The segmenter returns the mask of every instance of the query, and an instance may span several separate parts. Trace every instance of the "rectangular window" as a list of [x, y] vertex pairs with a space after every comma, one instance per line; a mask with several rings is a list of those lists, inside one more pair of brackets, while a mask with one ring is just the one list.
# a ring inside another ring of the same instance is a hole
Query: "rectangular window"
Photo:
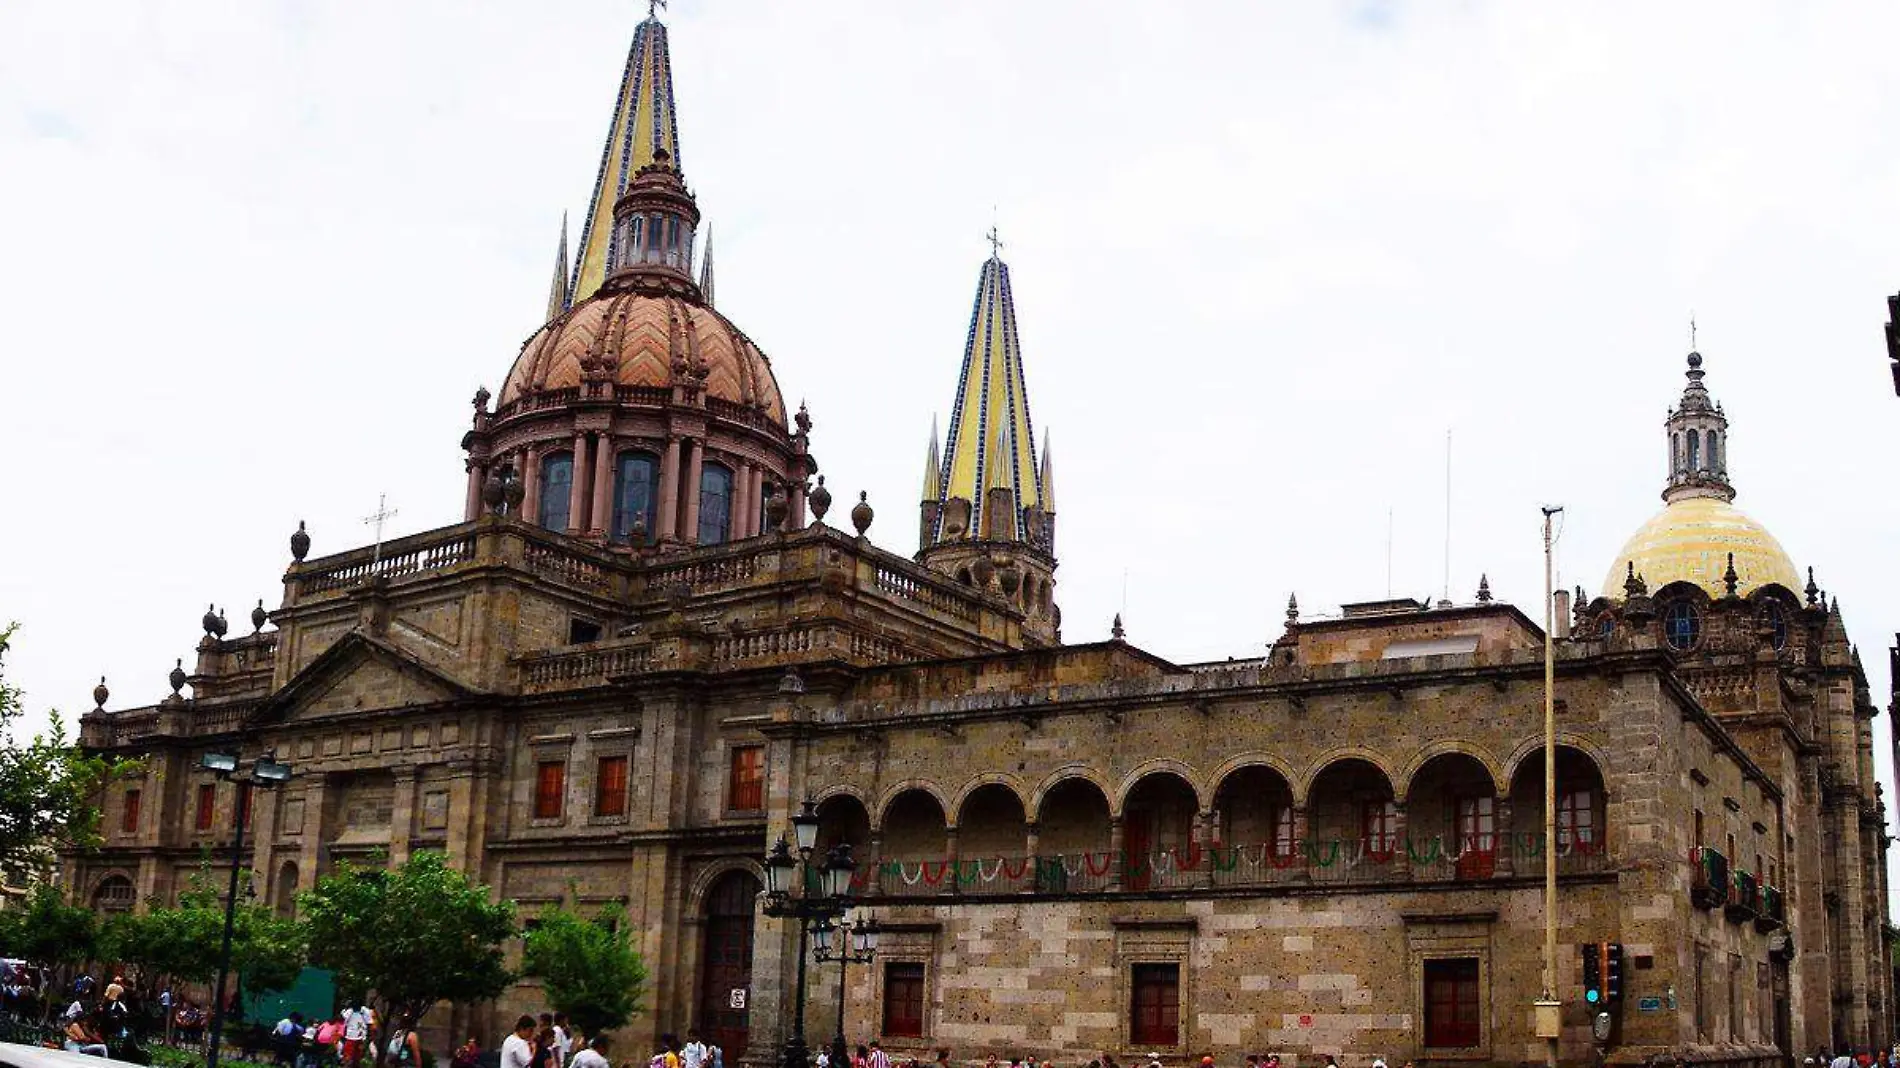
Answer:
[[215, 820], [216, 785], [211, 782], [198, 785], [195, 812], [195, 830], [202, 832], [212, 830]]
[[601, 757], [598, 763], [594, 815], [598, 817], [620, 817], [626, 815], [629, 757], [622, 756]]
[[124, 833], [134, 833], [138, 830], [141, 808], [141, 792], [135, 789], [125, 791], [121, 828]]
[[1700, 1041], [1707, 1042], [1711, 1033], [1709, 1000], [1707, 996], [1708, 977], [1707, 973], [1706, 948], [1698, 943], [1693, 953], [1694, 1011], [1697, 1034]]
[[757, 811], [763, 808], [764, 771], [763, 764], [764, 750], [762, 746], [742, 746], [731, 749], [729, 787], [729, 808], [736, 811]]
[[1728, 1036], [1731, 1041], [1742, 1041], [1745, 1034], [1744, 1024], [1745, 1010], [1745, 981], [1743, 975], [1743, 961], [1739, 955], [1731, 954], [1729, 960], [1728, 982], [1729, 990], [1730, 1013]]
[[544, 761], [537, 764], [533, 808], [533, 816], [537, 819], [556, 819], [562, 815], [565, 784], [565, 763], [561, 761]]
[[252, 804], [252, 784], [248, 783], [237, 783], [236, 799], [239, 823], [248, 830], [251, 826]]
[[1596, 844], [1597, 836], [1594, 815], [1594, 796], [1592, 791], [1585, 789], [1566, 792], [1559, 797], [1558, 810], [1558, 841], [1560, 848], [1569, 849], [1581, 846], [1586, 850]]
[[1282, 805], [1275, 810], [1273, 843], [1274, 855], [1283, 858], [1292, 856], [1296, 848], [1294, 814], [1291, 805]]
[[1487, 853], [1495, 850], [1495, 798], [1489, 795], [1461, 797], [1457, 801], [1457, 825], [1459, 849], [1461, 853], [1474, 851]]
[[1367, 852], [1377, 854], [1388, 854], [1394, 852], [1397, 846], [1396, 819], [1396, 806], [1394, 800], [1369, 801], [1364, 807], [1362, 822], [1362, 841]]
[[1692, 812], [1693, 834], [1693, 843], [1697, 848], [1705, 845], [1704, 834], [1704, 819], [1702, 811], [1698, 809]]
[[1424, 962], [1425, 1008], [1425, 1045], [1432, 1048], [1476, 1048], [1480, 1043], [1479, 962], [1474, 958], [1428, 960]]
[[1131, 1024], [1130, 1039], [1134, 1045], [1174, 1047], [1179, 1045], [1179, 964], [1138, 964], [1133, 966], [1131, 989]]
[[921, 1037], [923, 1033], [924, 993], [924, 964], [915, 962], [886, 962], [884, 970], [883, 1034], [888, 1037]]

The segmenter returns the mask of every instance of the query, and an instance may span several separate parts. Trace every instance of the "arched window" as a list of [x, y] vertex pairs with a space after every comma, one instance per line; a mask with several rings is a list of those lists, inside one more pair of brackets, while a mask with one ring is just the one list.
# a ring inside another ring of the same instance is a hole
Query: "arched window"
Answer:
[[1707, 440], [1709, 469], [1718, 475], [1723, 471], [1722, 452], [1722, 436], [1715, 431], [1709, 431]]
[[126, 876], [114, 875], [106, 878], [96, 888], [92, 897], [92, 906], [95, 912], [110, 913], [130, 911], [134, 906], [136, 895], [132, 882]]
[[1671, 434], [1671, 473], [1681, 472], [1682, 467], [1682, 445], [1681, 434]]
[[1688, 469], [1691, 473], [1700, 470], [1700, 433], [1692, 428], [1688, 433]]
[[1694, 605], [1684, 599], [1669, 604], [1664, 613], [1663, 620], [1664, 637], [1670, 647], [1679, 651], [1686, 651], [1694, 648], [1699, 639], [1700, 617]]
[[565, 532], [569, 525], [569, 506], [573, 475], [573, 460], [571, 452], [559, 452], [544, 457], [541, 464], [539, 497], [537, 514], [540, 526], [552, 531]]
[[1615, 630], [1616, 622], [1613, 614], [1605, 612], [1598, 619], [1598, 638], [1607, 639], [1612, 636]]
[[706, 464], [702, 469], [700, 483], [700, 504], [698, 516], [697, 543], [703, 545], [720, 544], [728, 539], [730, 527], [732, 472], [720, 464]]
[[636, 516], [644, 526], [645, 539], [649, 544], [657, 539], [656, 516], [659, 464], [653, 455], [640, 452], [623, 452], [617, 458], [612, 527], [612, 541], [625, 545], [631, 540]]
[[1773, 600], [1768, 600], [1763, 603], [1759, 616], [1761, 625], [1770, 631], [1772, 648], [1778, 652], [1785, 648], [1788, 638], [1788, 628], [1787, 617], [1779, 603]]

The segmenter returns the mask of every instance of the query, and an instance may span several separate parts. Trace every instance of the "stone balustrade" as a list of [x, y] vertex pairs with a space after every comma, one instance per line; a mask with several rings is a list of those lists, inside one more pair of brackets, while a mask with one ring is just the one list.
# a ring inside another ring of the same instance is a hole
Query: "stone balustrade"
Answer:
[[476, 537], [472, 524], [461, 524], [384, 543], [381, 548], [363, 547], [333, 556], [310, 561], [293, 569], [294, 593], [299, 600], [307, 600], [320, 595], [345, 591], [375, 576], [394, 581], [443, 570], [472, 561], [476, 555]]
[[532, 655], [521, 659], [521, 685], [524, 693], [545, 693], [601, 686], [613, 679], [647, 672], [651, 665], [651, 644], [644, 639], [616, 644], [602, 643], [569, 651]]

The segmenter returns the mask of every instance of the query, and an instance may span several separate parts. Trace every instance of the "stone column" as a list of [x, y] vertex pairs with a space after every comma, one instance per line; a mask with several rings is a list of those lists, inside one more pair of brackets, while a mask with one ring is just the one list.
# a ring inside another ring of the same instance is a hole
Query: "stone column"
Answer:
[[521, 461], [524, 469], [520, 474], [524, 492], [524, 496], [519, 517], [525, 522], [532, 524], [539, 522], [539, 461], [541, 451], [539, 447], [532, 447], [524, 451]]
[[754, 533], [754, 503], [753, 481], [756, 469], [748, 462], [741, 462], [735, 475], [734, 492], [737, 498], [733, 503], [733, 541], [751, 537]]
[[[1292, 817], [1292, 847], [1297, 856], [1304, 853], [1310, 830], [1310, 808], [1304, 804], [1296, 804], [1291, 807]], [[1308, 875], [1303, 859], [1299, 864], [1287, 866], [1289, 871], [1302, 878]]]
[[322, 775], [312, 776], [303, 793], [304, 804], [303, 823], [298, 863], [299, 891], [314, 888], [323, 858], [322, 851], [324, 831], [323, 822], [327, 777]]
[[880, 831], [872, 830], [868, 843], [868, 860], [870, 864], [870, 871], [866, 888], [866, 896], [877, 897], [881, 892], [882, 837]]
[[416, 767], [400, 767], [393, 770], [394, 788], [389, 851], [391, 868], [399, 866], [407, 860], [410, 854], [410, 838], [414, 824], [414, 808], [418, 776]]
[[465, 504], [465, 521], [472, 521], [480, 516], [482, 507], [481, 490], [485, 474], [482, 465], [471, 459], [464, 462], [468, 477]]
[[806, 512], [806, 494], [805, 483], [801, 480], [793, 485], [787, 521], [787, 529], [793, 531], [802, 529], [807, 525]]
[[611, 534], [612, 506], [612, 491], [614, 480], [614, 441], [610, 433], [602, 432], [596, 437], [595, 452], [595, 469], [593, 489], [593, 515], [589, 530], [605, 538]]
[[[1408, 801], [1395, 799], [1394, 804], [1393, 837], [1394, 850], [1388, 869], [1396, 879], [1403, 881], [1408, 880], [1414, 876], [1407, 847], [1409, 831]], [[1456, 840], [1454, 827], [1454, 845]]]
[[1211, 810], [1197, 813], [1191, 831], [1195, 848], [1189, 850], [1189, 854], [1198, 858], [1202, 864], [1195, 874], [1195, 885], [1202, 887], [1212, 887], [1215, 868], [1212, 853], [1214, 837], [1214, 814]]
[[574, 440], [571, 467], [571, 481], [566, 533], [572, 536], [579, 536], [585, 532], [587, 526], [586, 503], [586, 487], [588, 467], [588, 440], [585, 432], [577, 432]]
[[656, 541], [667, 542], [677, 539], [677, 525], [681, 442], [679, 438], [670, 436], [662, 459], [658, 524], [659, 529], [655, 534]]
[[701, 478], [704, 456], [704, 442], [690, 439], [686, 444], [690, 450], [686, 471], [686, 477], [682, 488], [685, 494], [684, 521], [679, 536], [689, 544], [698, 544], [698, 534]]
[[1110, 861], [1110, 876], [1107, 889], [1118, 892], [1122, 887], [1123, 876], [1125, 865], [1123, 861], [1124, 838], [1123, 821], [1120, 816], [1111, 816], [1109, 845]]
[[1512, 802], [1508, 793], [1499, 793], [1495, 800], [1495, 823], [1497, 830], [1494, 840], [1496, 860], [1494, 874], [1498, 877], [1511, 877], [1516, 873], [1514, 828]]
[[941, 891], [946, 894], [954, 895], [959, 892], [958, 881], [960, 862], [958, 831], [956, 827], [947, 827], [945, 837], [946, 842], [944, 860], [946, 864], [946, 872]]

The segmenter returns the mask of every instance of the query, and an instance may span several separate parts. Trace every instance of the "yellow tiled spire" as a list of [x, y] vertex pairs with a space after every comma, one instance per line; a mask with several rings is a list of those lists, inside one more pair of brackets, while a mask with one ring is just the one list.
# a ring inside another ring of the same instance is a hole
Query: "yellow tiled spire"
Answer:
[[1017, 539], [1025, 537], [1021, 512], [1043, 501], [1008, 269], [995, 251], [982, 267], [951, 420], [936, 485], [941, 502], [960, 498], [971, 503], [969, 532], [989, 531], [989, 522], [983, 515], [987, 488], [1002, 486], [1012, 490], [1016, 513], [1009, 528]]
[[569, 298], [569, 274], [568, 219], [564, 212], [559, 243], [557, 251], [557, 261], [552, 280], [546, 317], [546, 321], [551, 321], [559, 316], [571, 306]]
[[568, 294], [569, 305], [585, 299], [598, 290], [612, 269], [611, 242], [614, 204], [634, 174], [665, 151], [675, 169], [682, 167], [666, 28], [652, 13], [637, 26], [619, 90], [590, 205], [583, 224], [579, 252]]
[[935, 416], [933, 416], [930, 438], [927, 451], [922, 499], [926, 501], [937, 501], [941, 499], [941, 461], [939, 449], [939, 430]]

